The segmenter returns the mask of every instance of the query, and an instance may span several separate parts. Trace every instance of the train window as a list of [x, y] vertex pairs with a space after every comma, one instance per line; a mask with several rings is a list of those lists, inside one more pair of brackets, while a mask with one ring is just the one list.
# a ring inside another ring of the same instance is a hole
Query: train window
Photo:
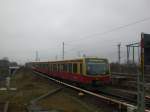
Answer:
[[64, 64], [64, 71], [67, 72], [67, 64]]
[[53, 64], [53, 72], [55, 72], [55, 64]]
[[51, 71], [52, 73], [53, 69], [52, 63], [50, 67], [51, 67]]
[[48, 68], [48, 63], [46, 63], [46, 68]]
[[55, 64], [55, 70], [57, 73], [57, 68], [58, 68], [57, 64]]
[[50, 73], [51, 71], [50, 64], [48, 65], [49, 71]]
[[58, 68], [57, 64], [55, 64], [56, 68], [55, 66], [55, 72], [57, 72]]
[[57, 65], [58, 69], [57, 67], [58, 73], [60, 70], [60, 64]]
[[51, 64], [49, 64], [49, 70], [51, 73]]
[[45, 68], [47, 68], [47, 62], [44, 67]]
[[62, 64], [62, 71], [64, 71], [64, 64]]
[[53, 64], [51, 64], [51, 72], [53, 72]]
[[54, 72], [54, 64], [52, 64], [52, 72]]
[[61, 73], [62, 69], [62, 64], [59, 64], [59, 70]]
[[83, 74], [83, 67], [82, 66], [84, 65], [80, 64], [80, 74]]
[[63, 71], [63, 67], [64, 67], [62, 63], [61, 65], [61, 71]]
[[51, 64], [49, 64], [49, 70], [51, 73]]
[[58, 65], [54, 64], [54, 69], [55, 73], [57, 70], [57, 66]]
[[68, 68], [69, 68], [69, 72], [72, 73], [72, 64], [70, 62]]
[[60, 64], [60, 72], [62, 72], [62, 64]]
[[77, 73], [77, 64], [73, 64], [73, 73]]
[[62, 67], [60, 63], [59, 65], [59, 72], [63, 71], [62, 70]]
[[58, 68], [56, 63], [55, 65], [54, 63], [54, 68], [55, 72], [57, 72], [57, 68]]
[[57, 64], [57, 72], [59, 72], [59, 64]]

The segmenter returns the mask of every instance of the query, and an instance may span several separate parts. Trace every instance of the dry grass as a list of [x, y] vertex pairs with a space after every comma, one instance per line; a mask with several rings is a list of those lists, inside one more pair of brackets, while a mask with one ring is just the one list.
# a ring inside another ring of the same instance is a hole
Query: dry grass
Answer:
[[[26, 107], [29, 103], [32, 100], [58, 87], [58, 85], [54, 84], [54, 83], [39, 77], [34, 75], [31, 70], [25, 69], [21, 69], [12, 77], [11, 82], [11, 87], [16, 87], [17, 89], [17, 91], [13, 92], [12, 91], [10, 92], [6, 91], [0, 92], [0, 101], [10, 101], [9, 110], [9, 112], [26, 112]], [[70, 94], [69, 94], [65, 91], [63, 90], [59, 92], [58, 93], [46, 98], [42, 100], [37, 104], [44, 108], [52, 110], [51, 109], [61, 110], [64, 112], [91, 112], [95, 111], [96, 108], [95, 107], [90, 105], [87, 106], [86, 104]], [[97, 111], [95, 112], [99, 112], [101, 111]]]
[[51, 86], [47, 83], [42, 83], [45, 81], [40, 79], [35, 76], [33, 76], [32, 72], [28, 70], [23, 69], [19, 71], [12, 77], [11, 83], [11, 87], [16, 87], [17, 89], [18, 90], [14, 92], [10, 91], [4, 91], [0, 92], [0, 101], [3, 102], [7, 101], [9, 100], [11, 104], [10, 108], [10, 112], [23, 112], [21, 111], [25, 110], [25, 105], [29, 103], [30, 101], [31, 100], [43, 94], [53, 88], [52, 86]]

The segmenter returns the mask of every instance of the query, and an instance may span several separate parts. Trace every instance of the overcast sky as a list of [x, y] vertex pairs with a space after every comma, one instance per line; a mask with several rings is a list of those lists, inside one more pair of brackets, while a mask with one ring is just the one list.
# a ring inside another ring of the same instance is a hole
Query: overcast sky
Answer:
[[146, 18], [150, 18], [150, 0], [0, 0], [0, 58], [7, 57], [12, 61], [16, 61], [22, 63], [35, 60], [35, 52], [38, 51], [39, 57], [41, 61], [50, 60], [54, 60], [57, 54], [58, 59], [61, 59], [62, 55], [62, 42], [65, 41], [65, 57], [66, 59], [78, 57], [81, 55], [85, 54], [88, 56], [107, 57], [113, 61], [117, 61], [117, 45], [120, 41], [122, 45], [121, 51], [122, 61], [124, 61], [126, 57], [126, 50], [125, 45], [129, 43], [136, 42], [140, 40], [140, 33], [143, 32], [150, 33], [150, 19], [137, 24], [107, 33], [103, 34], [103, 33], [111, 30], [112, 29], [142, 20]]

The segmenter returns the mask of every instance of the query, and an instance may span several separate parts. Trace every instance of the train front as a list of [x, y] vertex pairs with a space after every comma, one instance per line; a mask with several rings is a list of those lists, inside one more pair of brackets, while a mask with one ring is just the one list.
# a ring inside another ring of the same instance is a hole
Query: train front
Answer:
[[85, 61], [86, 68], [85, 66], [86, 71], [86, 75], [90, 78], [92, 85], [106, 84], [110, 84], [111, 81], [110, 76], [110, 69], [109, 64], [107, 59], [93, 58], [86, 58]]

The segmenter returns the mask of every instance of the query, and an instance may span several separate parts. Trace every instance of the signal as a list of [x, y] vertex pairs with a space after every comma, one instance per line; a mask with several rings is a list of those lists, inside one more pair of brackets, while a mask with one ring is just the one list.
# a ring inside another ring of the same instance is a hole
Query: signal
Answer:
[[150, 34], [143, 34], [143, 38], [144, 50], [144, 64], [145, 66], [150, 65]]

